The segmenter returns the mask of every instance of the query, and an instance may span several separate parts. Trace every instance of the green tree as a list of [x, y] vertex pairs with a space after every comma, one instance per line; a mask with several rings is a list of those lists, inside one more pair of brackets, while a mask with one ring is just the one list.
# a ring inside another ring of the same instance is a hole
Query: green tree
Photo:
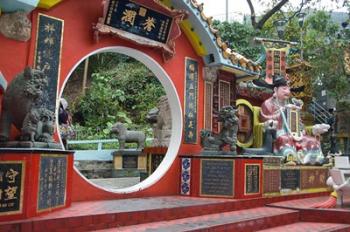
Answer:
[[[90, 57], [89, 67], [91, 74], [90, 83], [85, 95], [81, 95], [75, 100], [71, 111], [73, 115], [73, 121], [74, 125], [79, 131], [79, 139], [94, 139], [109, 138], [112, 125], [118, 121], [125, 123], [130, 127], [149, 131], [149, 126], [146, 121], [146, 116], [149, 110], [155, 107], [160, 96], [165, 95], [164, 89], [158, 79], [154, 75], [146, 66], [134, 59], [124, 55], [113, 53], [104, 53]], [[82, 64], [78, 67], [77, 72], [81, 69]], [[64, 93], [64, 95], [69, 95], [69, 93]]]
[[298, 62], [296, 58], [300, 59], [301, 50], [303, 50], [303, 59], [311, 63], [312, 68], [308, 73], [313, 79], [314, 88], [316, 93], [320, 87], [319, 83], [323, 83], [322, 88], [327, 90], [339, 101], [348, 95], [350, 91], [349, 77], [346, 74], [343, 67], [343, 53], [345, 48], [349, 45], [348, 41], [350, 37], [346, 33], [342, 35], [342, 39], [339, 39], [340, 27], [332, 21], [329, 13], [324, 11], [314, 11], [308, 15], [302, 28], [300, 26], [296, 17], [292, 17], [295, 12], [290, 12], [289, 14], [278, 12], [271, 16], [264, 24], [262, 30], [255, 30], [250, 24], [235, 22], [230, 23], [215, 21], [215, 27], [219, 30], [224, 41], [229, 41], [230, 47], [249, 58], [255, 61], [261, 54], [261, 47], [255, 46], [252, 42], [255, 37], [275, 38], [277, 37], [273, 23], [276, 19], [284, 17], [289, 19], [285, 29], [285, 40], [297, 42], [299, 44], [291, 48], [290, 55], [291, 59], [289, 63]]

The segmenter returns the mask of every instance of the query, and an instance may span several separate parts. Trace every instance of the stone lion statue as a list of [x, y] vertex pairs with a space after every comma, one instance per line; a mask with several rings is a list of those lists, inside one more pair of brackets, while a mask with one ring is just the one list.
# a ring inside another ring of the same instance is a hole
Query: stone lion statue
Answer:
[[201, 144], [204, 150], [218, 151], [223, 150], [223, 146], [230, 145], [230, 152], [236, 153], [237, 132], [238, 130], [238, 118], [236, 114], [237, 109], [231, 106], [223, 106], [219, 113], [219, 119], [218, 121], [222, 123], [222, 127], [219, 134], [215, 134], [208, 130], [202, 130], [200, 134], [201, 138]]
[[145, 143], [146, 137], [143, 131], [137, 131], [127, 130], [124, 124], [119, 122], [117, 122], [117, 123], [113, 125], [111, 132], [115, 134], [119, 142], [119, 147], [121, 150], [125, 149], [125, 144], [128, 143], [137, 143], [138, 147], [138, 149], [142, 150], [145, 146]]
[[33, 69], [27, 66], [24, 71], [16, 76], [10, 84], [4, 94], [3, 99], [2, 111], [0, 119], [0, 141], [5, 142], [9, 140], [10, 131], [12, 123], [20, 132], [19, 141], [44, 142], [53, 142], [52, 136], [54, 132], [55, 118], [53, 112], [40, 105], [39, 101], [43, 95], [48, 83], [47, 77], [42, 71]]
[[52, 138], [54, 131], [54, 127], [55, 117], [53, 112], [47, 109], [43, 108], [32, 108], [30, 112], [28, 112], [23, 122], [23, 126], [21, 131], [20, 140], [23, 141], [29, 141], [33, 142], [37, 141], [42, 142], [53, 142]]
[[151, 123], [153, 131], [154, 137], [152, 146], [161, 146], [168, 147], [171, 137], [171, 125], [172, 121], [171, 116], [170, 106], [168, 102], [167, 96], [161, 96], [158, 100], [158, 102], [157, 107], [154, 108], [149, 111], [146, 117], [147, 122]]

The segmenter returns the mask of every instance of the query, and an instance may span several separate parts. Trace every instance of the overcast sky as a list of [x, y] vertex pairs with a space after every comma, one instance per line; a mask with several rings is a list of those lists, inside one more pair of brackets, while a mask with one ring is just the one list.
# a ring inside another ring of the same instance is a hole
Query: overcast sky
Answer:
[[[212, 16], [217, 19], [223, 20], [225, 19], [226, 5], [226, 0], [196, 0], [199, 2], [204, 4], [204, 11], [207, 16]], [[229, 18], [235, 17], [233, 18], [240, 20], [244, 14], [250, 14], [249, 6], [245, 0], [228, 0]], [[321, 0], [321, 2], [315, 7], [320, 8], [333, 9], [333, 10], [337, 8], [336, 4], [329, 0]], [[265, 9], [263, 6], [259, 5], [257, 0], [252, 0], [255, 7], [256, 14], [262, 13]], [[289, 0], [294, 5], [298, 5], [302, 0]]]

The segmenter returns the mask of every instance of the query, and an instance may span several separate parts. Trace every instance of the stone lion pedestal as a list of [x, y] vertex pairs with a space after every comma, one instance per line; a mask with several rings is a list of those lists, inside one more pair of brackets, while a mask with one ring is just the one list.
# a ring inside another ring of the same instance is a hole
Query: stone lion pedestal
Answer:
[[128, 149], [121, 149], [112, 153], [113, 157], [113, 165], [114, 169], [112, 171], [112, 175], [114, 178], [131, 177], [136, 177], [140, 176], [140, 181], [145, 178], [145, 173], [147, 173], [147, 158], [146, 154], [143, 153], [142, 150]]

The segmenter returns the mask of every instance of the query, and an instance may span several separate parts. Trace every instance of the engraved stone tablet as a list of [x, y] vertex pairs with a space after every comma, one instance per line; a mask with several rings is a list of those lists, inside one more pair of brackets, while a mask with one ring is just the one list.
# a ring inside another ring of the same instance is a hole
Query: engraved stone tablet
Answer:
[[41, 155], [40, 160], [40, 168], [38, 200], [38, 211], [47, 210], [61, 206], [64, 206], [66, 201], [66, 190], [67, 166], [67, 156], [53, 155]]
[[222, 160], [206, 159], [202, 159], [201, 162], [200, 190], [200, 195], [217, 196], [234, 196], [233, 187], [234, 160]]
[[260, 191], [260, 165], [258, 164], [247, 164], [245, 167], [245, 194], [258, 194]]
[[122, 158], [122, 167], [125, 168], [132, 168], [137, 169], [138, 165], [138, 156], [132, 155], [123, 155]]
[[293, 190], [300, 189], [300, 170], [294, 169], [282, 169], [281, 172], [281, 188], [284, 189], [289, 189]]

